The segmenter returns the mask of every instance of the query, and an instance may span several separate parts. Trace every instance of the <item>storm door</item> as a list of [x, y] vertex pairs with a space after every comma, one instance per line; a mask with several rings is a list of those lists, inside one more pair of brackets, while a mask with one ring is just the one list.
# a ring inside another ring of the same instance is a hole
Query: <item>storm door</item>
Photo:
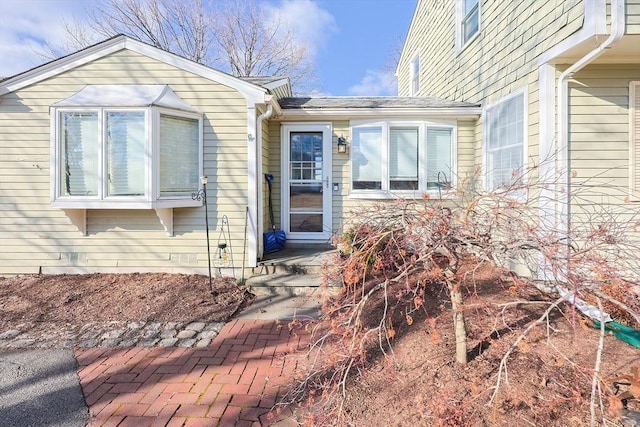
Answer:
[[331, 204], [331, 126], [326, 124], [290, 124], [283, 127], [283, 195], [283, 227], [287, 234], [287, 238], [293, 240], [326, 240], [330, 238], [332, 229]]

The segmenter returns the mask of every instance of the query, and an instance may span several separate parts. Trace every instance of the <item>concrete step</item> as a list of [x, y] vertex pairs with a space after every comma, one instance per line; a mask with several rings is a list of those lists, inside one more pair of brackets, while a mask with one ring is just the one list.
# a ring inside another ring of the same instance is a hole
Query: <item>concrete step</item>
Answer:
[[319, 315], [324, 293], [319, 287], [293, 287], [287, 285], [285, 286], [255, 286], [248, 288], [256, 297], [252, 304], [244, 309], [236, 315], [237, 318], [258, 320], [271, 319], [287, 320], [298, 319], [302, 320], [307, 319], [317, 319]]
[[258, 266], [253, 271], [253, 275], [320, 275], [322, 271], [322, 266], [318, 264], [307, 264], [285, 263], [263, 262], [259, 262]]
[[288, 243], [283, 250], [265, 255], [265, 258], [261, 260], [253, 271], [253, 275], [279, 275], [283, 274], [314, 275], [319, 275], [322, 271], [322, 266], [324, 262], [331, 262], [332, 255], [335, 254], [335, 248], [326, 244], [312, 244], [300, 245]]
[[274, 274], [260, 274], [252, 276], [246, 281], [246, 285], [249, 289], [253, 288], [268, 287], [297, 287], [308, 288], [319, 287], [322, 282], [322, 277], [320, 273], [304, 274], [298, 274], [290, 272], [278, 272]]

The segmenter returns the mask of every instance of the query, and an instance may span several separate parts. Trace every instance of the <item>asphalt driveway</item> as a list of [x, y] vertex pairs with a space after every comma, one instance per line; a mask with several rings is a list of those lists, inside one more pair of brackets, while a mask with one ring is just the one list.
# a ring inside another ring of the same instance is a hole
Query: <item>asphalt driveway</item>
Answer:
[[4, 427], [44, 426], [84, 427], [88, 420], [88, 411], [79, 382], [76, 361], [72, 349], [50, 350], [21, 349], [0, 351], [0, 419]]

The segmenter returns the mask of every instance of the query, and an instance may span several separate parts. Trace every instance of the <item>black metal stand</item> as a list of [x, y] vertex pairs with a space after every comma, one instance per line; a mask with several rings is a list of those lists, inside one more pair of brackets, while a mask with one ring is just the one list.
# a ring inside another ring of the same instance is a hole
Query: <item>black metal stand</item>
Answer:
[[205, 219], [206, 235], [207, 245], [208, 267], [208, 274], [210, 290], [213, 295], [215, 295], [212, 282], [211, 264], [210, 243], [209, 232], [208, 211], [207, 200], [206, 185], [207, 177], [202, 177], [201, 179], [203, 187], [196, 192], [192, 193], [192, 199], [198, 201], [202, 200], [205, 208]]

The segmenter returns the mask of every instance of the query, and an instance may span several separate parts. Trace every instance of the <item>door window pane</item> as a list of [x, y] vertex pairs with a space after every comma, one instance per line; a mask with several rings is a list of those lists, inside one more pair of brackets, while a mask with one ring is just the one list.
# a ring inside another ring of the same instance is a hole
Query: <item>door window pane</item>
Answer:
[[70, 113], [61, 114], [62, 123], [61, 148], [61, 165], [63, 169], [60, 174], [61, 180], [60, 186], [62, 195], [69, 196], [94, 196], [98, 195], [99, 149], [98, 114], [94, 112]]
[[290, 137], [290, 178], [293, 180], [322, 180], [322, 132], [291, 132]]
[[290, 210], [293, 212], [322, 212], [323, 205], [322, 192], [322, 184], [308, 184], [304, 185], [290, 185]]
[[357, 190], [370, 189], [381, 189], [382, 179], [382, 166], [381, 161], [383, 144], [382, 143], [382, 128], [378, 126], [376, 127], [359, 127], [353, 129], [352, 146], [352, 159], [353, 189]]
[[318, 214], [306, 213], [298, 214], [290, 213], [290, 232], [323, 232], [322, 214]]
[[143, 195], [145, 191], [144, 168], [145, 136], [145, 121], [143, 112], [108, 112], [106, 125], [107, 145], [108, 195], [113, 196]]

